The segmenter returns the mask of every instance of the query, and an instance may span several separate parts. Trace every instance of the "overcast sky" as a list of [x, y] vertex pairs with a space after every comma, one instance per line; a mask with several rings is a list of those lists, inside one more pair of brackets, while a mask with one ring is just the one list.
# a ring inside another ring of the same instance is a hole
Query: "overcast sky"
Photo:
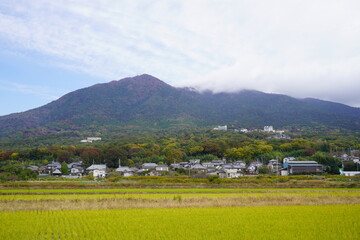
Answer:
[[339, 102], [360, 108], [360, 0], [354, 0], [209, 0], [110, 0], [96, 1], [0, 0], [0, 116], [41, 106], [71, 91], [98, 83], [148, 73], [174, 86], [192, 86], [200, 90], [227, 91], [237, 91], [243, 89], [254, 89], [266, 92], [286, 94], [298, 98], [311, 97]]

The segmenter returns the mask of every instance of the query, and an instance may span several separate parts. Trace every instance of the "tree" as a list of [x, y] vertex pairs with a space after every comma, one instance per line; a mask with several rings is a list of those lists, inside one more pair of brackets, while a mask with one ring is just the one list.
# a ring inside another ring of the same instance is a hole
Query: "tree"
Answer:
[[169, 163], [175, 162], [179, 162], [185, 157], [185, 153], [181, 150], [183, 149], [171, 149], [166, 152], [166, 158]]
[[135, 164], [133, 160], [129, 159], [128, 162], [129, 167], [135, 167]]
[[262, 166], [258, 169], [258, 173], [261, 174], [268, 174], [269, 172], [269, 170], [267, 166]]
[[197, 146], [190, 148], [189, 153], [194, 156], [203, 152], [204, 150], [205, 149], [201, 146]]
[[100, 158], [100, 156], [99, 149], [95, 148], [91, 148], [89, 149], [85, 149], [80, 155], [80, 156], [83, 160], [85, 167], [89, 167], [93, 162], [94, 161], [98, 162]]
[[222, 153], [223, 153], [219, 144], [210, 142], [207, 142], [202, 145], [202, 146], [204, 150], [203, 151], [204, 153], [209, 154], [215, 155], [219, 157], [221, 157]]
[[117, 168], [119, 165], [119, 159], [121, 159], [121, 164], [124, 165], [128, 165], [127, 158], [127, 152], [119, 148], [114, 147], [110, 147], [103, 150], [103, 157], [108, 168]]
[[61, 168], [61, 173], [64, 175], [69, 175], [69, 171], [67, 163], [64, 161], [63, 163], [62, 161]]

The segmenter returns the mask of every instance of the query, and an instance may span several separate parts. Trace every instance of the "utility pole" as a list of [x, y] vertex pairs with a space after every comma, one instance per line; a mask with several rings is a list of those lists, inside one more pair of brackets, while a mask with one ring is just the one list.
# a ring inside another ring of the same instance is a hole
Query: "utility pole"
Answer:
[[119, 163], [119, 169], [121, 166], [121, 159], [120, 158], [118, 159]]

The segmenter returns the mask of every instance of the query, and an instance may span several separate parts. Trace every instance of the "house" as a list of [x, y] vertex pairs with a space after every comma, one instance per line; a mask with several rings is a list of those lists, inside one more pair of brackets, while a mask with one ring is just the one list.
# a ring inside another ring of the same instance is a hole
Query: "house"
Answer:
[[270, 160], [267, 166], [270, 171], [273, 172], [277, 172], [282, 168], [282, 164], [280, 163], [279, 163], [278, 159], [273, 159], [271, 160]]
[[185, 168], [183, 169], [188, 168], [189, 168], [190, 164], [187, 162], [181, 162], [179, 163], [180, 167], [181, 168]]
[[206, 172], [208, 175], [215, 172], [219, 171], [221, 168], [217, 167], [206, 167], [203, 165], [206, 169]]
[[62, 174], [62, 172], [58, 169], [57, 169], [53, 171], [52, 174], [54, 176], [61, 176]]
[[198, 171], [204, 171], [207, 169], [199, 163], [191, 166], [191, 170]]
[[257, 162], [254, 162], [250, 163], [250, 164], [247, 168], [248, 171], [253, 173], [257, 172], [259, 168], [263, 165], [261, 162], [255, 161]]
[[123, 174], [125, 172], [130, 171], [130, 168], [126, 166], [121, 166], [119, 167], [115, 170], [115, 171], [121, 174]]
[[99, 137], [87, 137], [87, 139], [80, 140], [81, 143], [91, 143], [95, 141], [101, 141], [101, 138]]
[[174, 164], [170, 164], [170, 167], [174, 170], [180, 169], [181, 168], [180, 164], [176, 163], [172, 163]]
[[246, 168], [246, 162], [244, 161], [236, 161], [232, 164], [237, 165], [238, 165], [242, 167], [242, 168]]
[[245, 128], [241, 128], [240, 131], [240, 132], [245, 133], [249, 132], [247, 131], [249, 130]]
[[142, 163], [142, 168], [144, 171], [148, 171], [154, 169], [158, 166], [156, 163], [144, 163], [143, 165]]
[[139, 171], [139, 169], [134, 167], [135, 168], [131, 168], [126, 166], [121, 166], [123, 167], [116, 168], [118, 169], [114, 170], [125, 177], [133, 176], [133, 175]]
[[83, 166], [81, 162], [72, 162], [67, 165], [71, 176], [82, 176], [84, 173], [84, 168], [81, 166]]
[[168, 172], [169, 170], [169, 166], [164, 164], [160, 164], [162, 165], [157, 165], [155, 168], [156, 171], [161, 172]]
[[221, 170], [222, 171], [218, 171], [217, 174], [220, 178], [226, 178], [227, 176], [226, 172]]
[[262, 131], [267, 132], [275, 132], [273, 126], [264, 126], [264, 130]]
[[226, 164], [226, 160], [212, 160], [211, 162], [213, 167], [218, 168], [216, 169], [221, 169], [224, 164]]
[[192, 159], [190, 160], [189, 161], [190, 166], [191, 165], [200, 164], [200, 159]]
[[81, 167], [74, 167], [70, 169], [70, 175], [73, 176], [79, 176], [79, 177], [83, 175], [84, 171], [85, 170]]
[[93, 174], [94, 178], [104, 178], [106, 175], [107, 168], [105, 164], [92, 164], [91, 166], [86, 169], [89, 174]]
[[223, 125], [225, 126], [219, 126], [212, 129], [214, 130], [220, 130], [227, 131], [227, 125]]
[[58, 162], [53, 162], [51, 163], [46, 165], [39, 168], [39, 173], [43, 174], [47, 174], [52, 175], [55, 170], [58, 169], [60, 170], [61, 168], [61, 164]]
[[239, 165], [227, 164], [228, 165], [223, 165], [223, 172], [225, 172], [224, 178], [235, 178], [239, 177], [243, 175], [242, 173], [242, 169], [243, 167]]
[[344, 171], [340, 170], [340, 174], [346, 176], [360, 176], [360, 171]]
[[211, 168], [215, 168], [215, 166], [218, 166], [214, 164], [216, 163], [209, 162], [205, 162], [201, 164], [203, 165], [202, 166], [206, 168], [207, 169]]
[[273, 136], [270, 136], [266, 139], [287, 139], [287, 140], [291, 139], [291, 137], [287, 135], [283, 134], [279, 134], [281, 133], [277, 134]]
[[288, 174], [301, 173], [312, 173], [323, 172], [323, 165], [319, 164], [315, 161], [288, 161], [287, 164], [287, 168]]
[[283, 158], [283, 167], [286, 168], [288, 167], [288, 162], [291, 161], [296, 161], [296, 158], [292, 157], [287, 157]]
[[70, 169], [74, 167], [81, 167], [84, 165], [80, 162], [74, 162], [67, 164], [69, 169]]

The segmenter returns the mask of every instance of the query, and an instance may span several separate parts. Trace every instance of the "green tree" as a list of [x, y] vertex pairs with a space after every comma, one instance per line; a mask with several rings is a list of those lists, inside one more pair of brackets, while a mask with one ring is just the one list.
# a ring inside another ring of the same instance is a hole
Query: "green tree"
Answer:
[[110, 147], [103, 150], [103, 157], [108, 168], [117, 168], [119, 165], [119, 159], [121, 159], [121, 165], [128, 165], [127, 158], [127, 152], [119, 148], [114, 147]]
[[166, 152], [166, 159], [169, 163], [176, 162], [180, 162], [185, 156], [184, 150], [183, 152], [182, 149], [171, 149]]
[[196, 156], [198, 154], [202, 153], [204, 150], [205, 149], [201, 146], [197, 146], [190, 148], [189, 152], [190, 154], [191, 155]]
[[210, 154], [215, 155], [219, 157], [221, 157], [223, 153], [221, 148], [219, 144], [211, 142], [207, 142], [202, 145], [202, 146], [204, 150], [202, 151], [206, 154]]
[[64, 161], [63, 163], [62, 161], [61, 168], [61, 173], [64, 175], [69, 175], [69, 171], [67, 163]]

